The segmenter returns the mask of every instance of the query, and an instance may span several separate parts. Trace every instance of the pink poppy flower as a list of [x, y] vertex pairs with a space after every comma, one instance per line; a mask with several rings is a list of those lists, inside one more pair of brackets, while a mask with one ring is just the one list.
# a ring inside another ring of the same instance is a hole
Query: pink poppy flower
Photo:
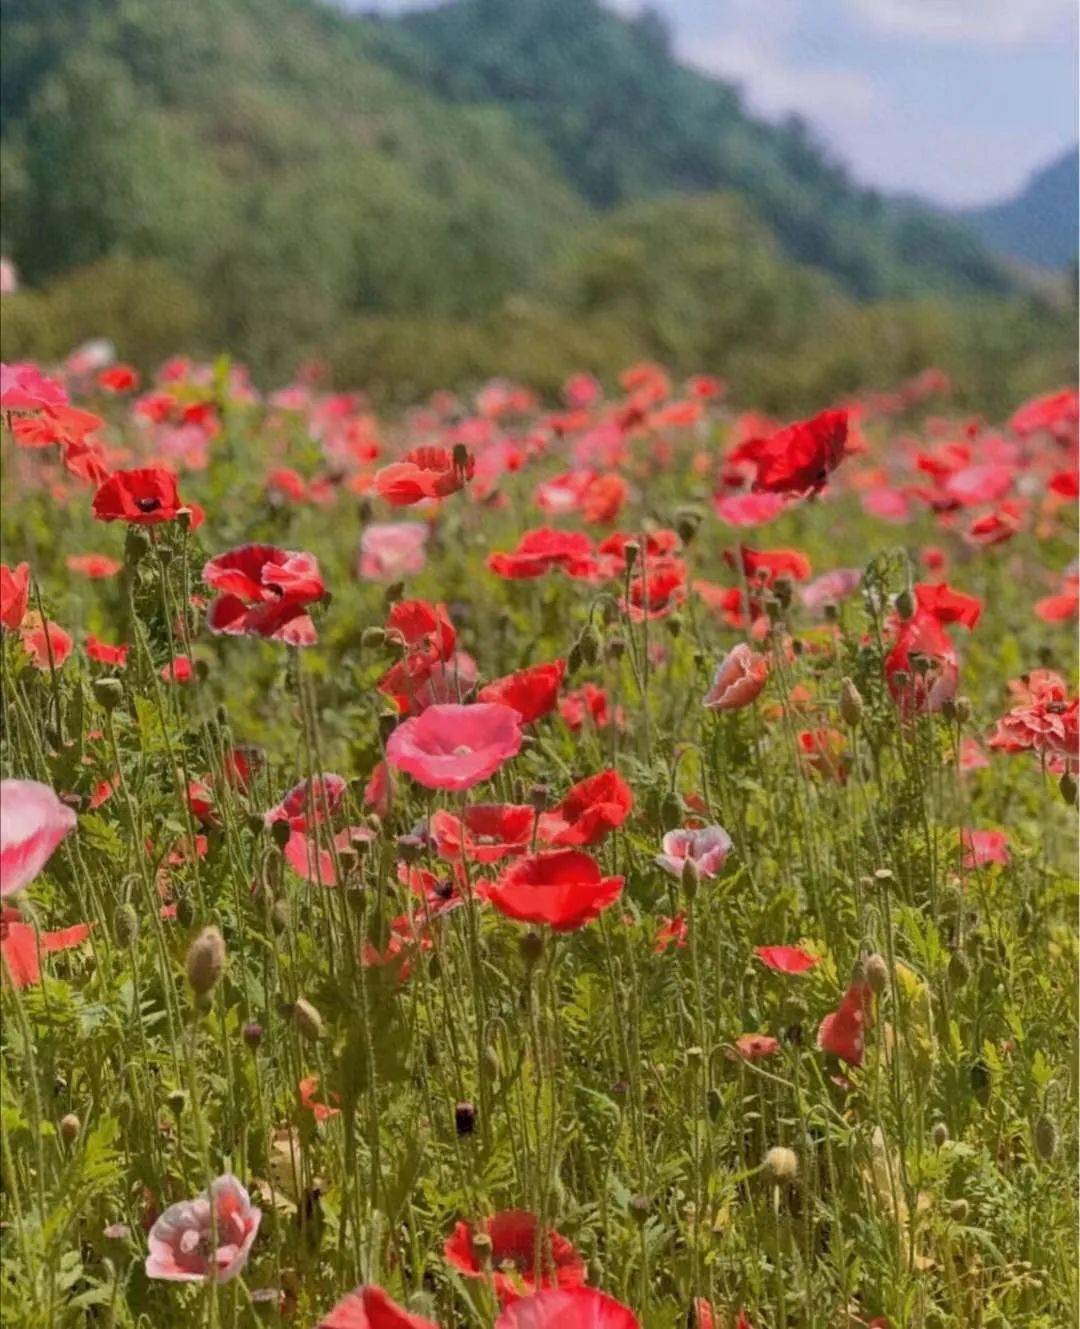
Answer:
[[35, 667], [43, 671], [60, 668], [70, 655], [74, 644], [70, 635], [55, 622], [44, 620], [37, 611], [28, 611], [19, 629], [21, 643]]
[[[261, 1211], [252, 1205], [248, 1193], [234, 1175], [224, 1174], [212, 1182], [209, 1190], [194, 1199], [177, 1202], [158, 1217], [149, 1234], [149, 1252], [145, 1264], [147, 1277], [165, 1280], [200, 1282], [209, 1278], [221, 1283], [229, 1281], [242, 1271], [246, 1264], [261, 1221]], [[213, 1246], [215, 1222], [217, 1246]]]
[[213, 632], [234, 635], [255, 635], [297, 646], [313, 645], [317, 634], [306, 607], [323, 598], [327, 592], [316, 559], [308, 553], [290, 551], [264, 545], [246, 545], [223, 553], [208, 561], [202, 572], [203, 580], [220, 593], [207, 612], [207, 624]]
[[34, 781], [11, 779], [0, 782], [0, 897], [5, 897], [27, 886], [43, 868], [63, 838], [76, 828], [77, 818], [72, 809], [62, 802], [48, 786]]
[[489, 863], [525, 853], [532, 835], [536, 814], [531, 805], [477, 804], [466, 808], [463, 820], [442, 808], [434, 812], [430, 820], [430, 833], [440, 857], [452, 862], [460, 860], [464, 856], [473, 862]]
[[774, 1036], [756, 1033], [744, 1033], [736, 1038], [734, 1043], [736, 1055], [746, 1060], [758, 1060], [774, 1055], [779, 1052], [780, 1047], [779, 1040]]
[[[282, 852], [285, 860], [293, 871], [306, 882], [335, 887], [338, 883], [333, 853], [316, 834], [294, 829]], [[370, 842], [376, 834], [371, 828], [357, 825], [348, 827], [333, 836], [333, 847], [339, 851], [349, 848], [356, 841]]]
[[58, 382], [44, 375], [33, 363], [24, 362], [0, 366], [0, 409], [7, 411], [33, 411], [66, 405], [68, 401], [67, 393]]
[[426, 561], [425, 547], [429, 536], [429, 527], [416, 521], [396, 523], [378, 523], [367, 526], [362, 532], [358, 573], [362, 579], [393, 582], [422, 571]]
[[738, 643], [717, 666], [708, 692], [703, 703], [707, 709], [723, 711], [741, 709], [754, 701], [763, 689], [769, 673], [769, 664], [766, 657], [754, 651], [745, 643]]
[[409, 1312], [392, 1300], [384, 1290], [374, 1285], [366, 1285], [357, 1288], [336, 1304], [333, 1308], [317, 1325], [315, 1329], [439, 1329], [433, 1322]]
[[0, 625], [12, 631], [18, 631], [28, 608], [30, 571], [28, 563], [22, 562], [13, 569], [4, 564], [0, 564]]
[[110, 578], [120, 571], [123, 566], [121, 562], [106, 555], [97, 553], [67, 556], [66, 563], [68, 570], [87, 577], [94, 580]]
[[701, 877], [713, 878], [720, 872], [732, 848], [732, 842], [727, 832], [719, 824], [698, 829], [677, 829], [669, 832], [663, 837], [661, 854], [656, 856], [656, 863], [675, 877], [681, 877], [686, 861], [694, 861]]
[[639, 1329], [639, 1321], [630, 1309], [610, 1296], [591, 1288], [581, 1286], [574, 1288], [560, 1288], [541, 1291], [531, 1296], [517, 1299], [505, 1307], [495, 1322], [494, 1329]]
[[738, 494], [713, 498], [713, 508], [716, 516], [728, 525], [736, 527], [753, 527], [766, 524], [777, 518], [789, 504], [788, 498], [781, 494], [763, 492]]
[[1006, 833], [998, 830], [986, 830], [964, 829], [961, 836], [964, 850], [963, 866], [967, 871], [992, 864], [1008, 865], [1010, 858]]
[[421, 714], [405, 721], [392, 732], [386, 744], [386, 759], [391, 766], [407, 773], [425, 787], [460, 791], [468, 789], [493, 775], [506, 761], [517, 754], [521, 745], [520, 715], [512, 708], [495, 703], [457, 704], [429, 705]]
[[820, 958], [797, 946], [764, 946], [755, 948], [754, 953], [766, 967], [775, 971], [790, 974], [800, 974], [808, 971], [820, 963]]
[[862, 574], [860, 569], [852, 568], [841, 568], [826, 573], [816, 578], [801, 590], [801, 597], [804, 605], [812, 612], [818, 612], [827, 604], [836, 604], [850, 596], [858, 587]]

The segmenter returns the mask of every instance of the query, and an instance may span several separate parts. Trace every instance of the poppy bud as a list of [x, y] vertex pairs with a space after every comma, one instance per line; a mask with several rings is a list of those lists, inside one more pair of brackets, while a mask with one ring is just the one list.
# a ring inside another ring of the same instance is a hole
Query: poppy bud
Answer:
[[629, 1201], [630, 1216], [638, 1226], [643, 1226], [648, 1216], [650, 1208], [650, 1202], [648, 1197], [642, 1194], [636, 1194]]
[[880, 995], [885, 989], [888, 984], [889, 976], [889, 968], [886, 959], [877, 952], [864, 958], [863, 965], [863, 976], [875, 994]]
[[502, 1072], [501, 1064], [498, 1052], [494, 1045], [489, 1044], [484, 1050], [482, 1058], [483, 1071], [493, 1080], [498, 1080]]
[[939, 1121], [932, 1127], [932, 1139], [936, 1148], [942, 1148], [948, 1141], [950, 1137], [948, 1129], [945, 1123]]
[[682, 619], [680, 615], [673, 613], [664, 620], [664, 626], [669, 635], [674, 639], [678, 639], [682, 631]]
[[853, 728], [859, 724], [862, 718], [864, 710], [864, 704], [863, 699], [856, 686], [848, 676], [842, 680], [839, 701], [839, 711], [844, 723]]
[[176, 920], [185, 928], [190, 927], [194, 920], [194, 907], [190, 898], [186, 895], [180, 895], [176, 902]]
[[543, 783], [537, 783], [530, 788], [528, 795], [529, 804], [538, 813], [544, 812], [550, 804], [550, 787]]
[[789, 1148], [781, 1146], [774, 1146], [767, 1151], [763, 1164], [763, 1169], [770, 1179], [776, 1183], [793, 1181], [798, 1174], [798, 1159], [794, 1151]]
[[384, 744], [398, 724], [400, 718], [397, 713], [391, 712], [382, 712], [378, 717], [378, 730], [381, 739]]
[[130, 904], [122, 904], [115, 910], [113, 918], [113, 928], [117, 943], [122, 946], [128, 946], [133, 945], [139, 934], [139, 923], [137, 914]]
[[1043, 1114], [1036, 1120], [1033, 1130], [1033, 1143], [1037, 1157], [1044, 1162], [1051, 1162], [1058, 1150], [1059, 1138], [1058, 1131], [1055, 1123], [1048, 1115]]
[[124, 553], [125, 561], [130, 568], [136, 566], [149, 551], [149, 540], [147, 534], [138, 525], [129, 525], [126, 533]]
[[365, 650], [375, 650], [383, 646], [386, 641], [386, 631], [380, 626], [369, 626], [362, 631], [361, 638], [361, 647]]
[[966, 723], [971, 719], [972, 713], [972, 703], [969, 697], [962, 695], [955, 698], [955, 711], [957, 721], [962, 724]]
[[287, 900], [283, 898], [274, 902], [271, 911], [271, 925], [275, 933], [279, 935], [287, 930], [291, 921], [291, 911]]
[[701, 511], [694, 507], [681, 507], [676, 511], [674, 524], [677, 532], [684, 545], [689, 545], [693, 540], [699, 528], [702, 518]]
[[693, 900], [698, 892], [700, 880], [700, 873], [697, 862], [688, 856], [683, 863], [681, 874], [681, 883], [683, 891], [688, 900]]
[[1075, 806], [1077, 801], [1077, 782], [1073, 776], [1069, 771], [1065, 771], [1060, 778], [1059, 788], [1064, 801], [1071, 806]]
[[244, 1042], [249, 1048], [254, 1049], [260, 1045], [264, 1033], [262, 1025], [256, 1022], [248, 1022], [243, 1026], [242, 1033], [242, 1037]]
[[94, 680], [92, 688], [95, 699], [107, 713], [111, 713], [121, 702], [123, 698], [123, 686], [119, 679], [112, 677], [105, 677]]
[[991, 1074], [984, 1061], [979, 1060], [973, 1063], [969, 1072], [969, 1081], [973, 1092], [979, 1101], [984, 1104], [988, 1100], [991, 1087]]
[[582, 631], [579, 640], [582, 658], [588, 665], [594, 665], [599, 657], [601, 642], [597, 629], [590, 622]]
[[397, 852], [406, 864], [411, 864], [418, 859], [423, 849], [423, 841], [418, 835], [400, 835], [396, 841]]
[[226, 959], [226, 945], [220, 932], [216, 927], [207, 926], [195, 939], [189, 948], [186, 959], [187, 980], [196, 996], [203, 996], [210, 993], [222, 975]]
[[66, 1142], [71, 1143], [77, 1138], [81, 1130], [81, 1123], [79, 1117], [73, 1113], [68, 1113], [59, 1121], [59, 1130], [62, 1137]]
[[527, 967], [531, 969], [541, 958], [544, 946], [543, 936], [537, 931], [530, 929], [522, 934], [519, 940], [519, 951]]
[[664, 830], [673, 830], [681, 824], [684, 813], [684, 807], [680, 795], [674, 790], [669, 790], [665, 796], [660, 806], [660, 816]]
[[611, 661], [616, 661], [622, 658], [626, 651], [627, 645], [624, 637], [619, 634], [613, 634], [608, 639], [606, 645], [606, 655]]
[[323, 1030], [323, 1025], [321, 1016], [316, 1008], [304, 998], [298, 998], [293, 1007], [292, 1013], [294, 1022], [298, 1030], [303, 1036], [311, 1041], [316, 1041], [321, 1037]]
[[943, 719], [948, 722], [953, 722], [957, 719], [955, 698], [945, 698], [942, 702], [940, 708], [940, 713]]
[[471, 1245], [473, 1257], [481, 1270], [487, 1271], [491, 1269], [493, 1250], [493, 1242], [491, 1236], [485, 1231], [473, 1231], [471, 1239]]
[[954, 951], [950, 957], [947, 968], [949, 982], [955, 988], [962, 988], [970, 978], [970, 966], [962, 951]]
[[186, 1091], [178, 1088], [171, 1091], [167, 1097], [167, 1103], [171, 1111], [178, 1117], [182, 1114], [186, 1107], [188, 1102], [188, 1095]]
[[826, 602], [822, 607], [823, 616], [826, 622], [835, 623], [839, 617], [839, 610], [837, 605], [832, 602]]
[[[404, 583], [401, 581], [395, 581], [387, 587], [384, 593], [384, 601], [388, 607], [401, 600], [404, 592]], [[324, 598], [329, 601], [329, 592]]]
[[470, 1102], [462, 1102], [455, 1104], [455, 1129], [458, 1136], [463, 1137], [471, 1135], [475, 1129], [476, 1113], [475, 1106]]
[[279, 848], [283, 850], [288, 843], [292, 833], [292, 828], [287, 820], [278, 820], [271, 823], [270, 827], [271, 837], [274, 843]]
[[903, 620], [908, 620], [914, 615], [916, 606], [913, 593], [910, 589], [906, 589], [897, 595], [895, 602], [896, 613]]
[[567, 672], [571, 674], [576, 673], [580, 668], [582, 661], [582, 653], [580, 645], [580, 641], [575, 641], [571, 647], [567, 654]]
[[723, 1100], [721, 1094], [715, 1087], [711, 1087], [708, 1091], [706, 1099], [707, 1111], [711, 1121], [716, 1122], [721, 1114], [723, 1107]]
[[631, 570], [636, 562], [640, 551], [640, 547], [638, 543], [634, 541], [627, 541], [624, 547], [624, 557], [627, 570]]

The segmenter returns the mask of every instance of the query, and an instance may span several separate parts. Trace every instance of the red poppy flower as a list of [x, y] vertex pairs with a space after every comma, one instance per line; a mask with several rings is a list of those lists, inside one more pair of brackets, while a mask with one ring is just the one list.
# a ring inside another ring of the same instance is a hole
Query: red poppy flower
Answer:
[[118, 363], [102, 371], [98, 376], [98, 385], [105, 391], [110, 393], [119, 394], [137, 390], [139, 383], [139, 376], [136, 370], [130, 365]]
[[[595, 684], [587, 683], [581, 688], [565, 694], [559, 701], [559, 715], [573, 732], [579, 732], [587, 717], [597, 729], [606, 728], [612, 721], [612, 714], [609, 708], [606, 691]], [[614, 717], [617, 724], [622, 724], [621, 708], [617, 708]]]
[[[312, 1075], [301, 1080], [298, 1085], [298, 1089], [301, 1105], [304, 1109], [311, 1111], [316, 1121], [322, 1122], [340, 1114], [340, 1108], [318, 1100], [315, 1095], [319, 1092], [320, 1080], [319, 1075]], [[338, 1095], [332, 1094], [330, 1098], [336, 1100]]]
[[1076, 617], [1080, 611], [1080, 587], [1072, 583], [1061, 593], [1043, 598], [1036, 602], [1034, 609], [1036, 616], [1046, 623], [1064, 622]]
[[438, 810], [430, 817], [430, 832], [440, 857], [452, 862], [460, 860], [463, 855], [471, 861], [488, 863], [525, 852], [531, 838], [535, 819], [534, 809], [529, 805], [493, 804], [476, 804], [466, 808], [463, 820], [445, 810]]
[[997, 721], [995, 729], [988, 741], [989, 748], [1010, 753], [1032, 750], [1044, 757], [1061, 757], [1074, 764], [1078, 758], [1078, 703], [1076, 699], [1069, 701], [1044, 694], [1033, 701], [1014, 708]]
[[835, 729], [827, 728], [799, 731], [797, 740], [800, 756], [807, 767], [820, 776], [840, 782], [847, 781], [847, 748], [845, 736]]
[[779, 1052], [780, 1047], [779, 1040], [773, 1036], [756, 1033], [744, 1033], [736, 1038], [734, 1043], [736, 1055], [746, 1060], [760, 1060], [774, 1055]]
[[918, 610], [911, 618], [900, 625], [895, 644], [885, 658], [884, 671], [890, 693], [904, 716], [938, 712], [947, 700], [955, 696], [959, 675], [959, 666], [953, 643], [933, 613]]
[[606, 1294], [584, 1286], [578, 1286], [541, 1291], [532, 1296], [518, 1299], [505, 1306], [495, 1323], [494, 1329], [639, 1329], [638, 1320], [630, 1309]]
[[540, 1288], [573, 1288], [583, 1286], [586, 1278], [585, 1264], [568, 1240], [552, 1228], [540, 1236], [538, 1255], [538, 1223], [535, 1215], [523, 1210], [509, 1210], [498, 1213], [476, 1226], [460, 1220], [444, 1245], [444, 1255], [449, 1264], [460, 1273], [473, 1278], [483, 1277], [485, 1272], [476, 1258], [473, 1247], [474, 1230], [483, 1231], [491, 1240], [492, 1284], [502, 1306]]
[[113, 645], [100, 640], [91, 634], [87, 634], [84, 644], [87, 656], [91, 659], [99, 663], [121, 667], [125, 667], [130, 647], [126, 645]]
[[65, 405], [68, 400], [67, 393], [59, 383], [45, 375], [32, 363], [23, 362], [0, 366], [0, 409], [7, 411], [37, 411], [45, 408]]
[[174, 520], [192, 509], [184, 507], [179, 495], [175, 475], [162, 467], [150, 467], [125, 471], [117, 471], [104, 482], [95, 494], [92, 505], [95, 518], [104, 521], [120, 520], [139, 525], [152, 525]]
[[164, 681], [181, 685], [189, 683], [194, 676], [194, 667], [189, 657], [185, 655], [178, 655], [161, 669], [160, 676]]
[[1007, 836], [1004, 831], [965, 829], [960, 833], [964, 850], [963, 865], [965, 869], [972, 870], [992, 864], [1008, 865], [1010, 859]]
[[760, 492], [713, 497], [713, 508], [715, 515], [728, 525], [736, 527], [753, 527], [766, 524], [776, 519], [786, 508], [788, 500], [784, 495]]
[[[749, 581], [772, 587], [777, 579], [783, 577], [795, 581], [803, 581], [809, 578], [812, 570], [810, 560], [801, 551], [793, 549], [764, 550], [758, 551], [743, 545], [739, 548], [743, 569]], [[725, 550], [724, 557], [729, 566], [736, 567], [736, 556], [729, 550]]]
[[78, 447], [87, 443], [88, 437], [103, 425], [103, 420], [95, 414], [65, 405], [47, 408], [37, 415], [15, 418], [12, 422], [12, 430], [17, 446], [29, 449], [45, 448], [55, 445], [66, 447]]
[[409, 774], [425, 787], [460, 791], [470, 788], [493, 775], [506, 761], [517, 754], [521, 744], [520, 716], [512, 708], [493, 703], [451, 704], [430, 705], [418, 716], [406, 720], [391, 733], [386, 745], [386, 759], [390, 765]]
[[318, 1323], [316, 1329], [439, 1329], [432, 1321], [407, 1311], [391, 1299], [384, 1290], [374, 1285], [366, 1285], [357, 1288], [336, 1304], [332, 1310]]
[[982, 603], [978, 598], [954, 590], [946, 584], [930, 584], [918, 583], [913, 587], [918, 608], [932, 615], [942, 624], [958, 624], [972, 630], [976, 627], [982, 612]]
[[1023, 520], [1021, 509], [1016, 503], [1006, 502], [994, 510], [981, 516], [972, 522], [962, 536], [968, 544], [983, 547], [1004, 543], [1015, 536], [1021, 529]]
[[106, 579], [111, 577], [121, 570], [123, 564], [119, 561], [102, 554], [91, 553], [87, 554], [67, 556], [66, 563], [68, 570], [86, 576], [91, 579]]
[[633, 792], [616, 770], [609, 769], [587, 778], [574, 785], [556, 807], [540, 815], [538, 837], [546, 843], [562, 847], [594, 845], [625, 821], [633, 806]]
[[599, 867], [591, 857], [575, 850], [559, 850], [522, 857], [511, 864], [496, 881], [479, 883], [476, 890], [504, 915], [518, 921], [550, 925], [556, 931], [572, 931], [590, 922], [619, 897], [625, 880], [620, 876], [603, 878]]
[[496, 552], [489, 555], [487, 561], [489, 569], [504, 579], [530, 579], [539, 577], [555, 567], [567, 567], [588, 559], [592, 553], [592, 545], [588, 536], [578, 532], [559, 531], [548, 528], [541, 528], [523, 533], [515, 550], [507, 553]]
[[400, 712], [422, 711], [421, 694], [439, 665], [450, 660], [455, 651], [456, 635], [444, 605], [418, 600], [396, 602], [391, 609], [386, 626], [387, 636], [405, 646], [405, 655], [384, 674], [377, 685], [379, 691], [393, 698]]
[[399, 462], [388, 465], [376, 472], [374, 486], [378, 495], [393, 506], [408, 506], [427, 499], [443, 498], [459, 490], [472, 478], [475, 468], [475, 459], [467, 454], [462, 465], [455, 463], [453, 450], [430, 446], [413, 449]]
[[754, 948], [755, 954], [765, 966], [778, 972], [790, 974], [800, 974], [808, 971], [820, 963], [820, 957], [814, 955], [797, 946], [763, 946]]
[[326, 592], [317, 561], [312, 555], [264, 545], [246, 545], [216, 556], [204, 566], [202, 577], [206, 583], [221, 593], [209, 606], [206, 622], [213, 632], [234, 635], [255, 635], [297, 646], [312, 645], [316, 639], [315, 629], [306, 607], [324, 597]]
[[0, 917], [0, 954], [5, 972], [14, 986], [19, 988], [34, 984], [40, 979], [40, 954], [65, 950], [80, 946], [90, 934], [90, 924], [78, 924], [62, 930], [40, 933], [40, 948], [39, 935], [33, 927], [25, 923], [17, 909], [4, 908]]
[[581, 496], [580, 509], [583, 519], [588, 523], [603, 524], [615, 521], [629, 494], [629, 489], [625, 480], [617, 473], [609, 472], [594, 477], [585, 488]]
[[829, 475], [844, 457], [848, 434], [848, 412], [843, 410], [827, 410], [809, 420], [795, 423], [766, 438], [751, 440], [743, 445], [729, 459], [752, 461], [757, 469], [753, 490], [785, 494], [815, 492], [824, 487]]
[[628, 598], [622, 603], [634, 622], [664, 618], [686, 599], [686, 565], [681, 559], [670, 557], [648, 562], [642, 574], [634, 578], [630, 585]]
[[0, 564], [0, 626], [16, 632], [21, 625], [28, 606], [30, 573], [29, 564], [23, 561], [13, 569], [4, 564]]
[[655, 934], [653, 944], [653, 952], [660, 955], [673, 946], [677, 949], [683, 949], [687, 946], [688, 928], [685, 915], [679, 914], [672, 917], [661, 916], [658, 921], [659, 925]]
[[61, 667], [70, 655], [73, 648], [73, 641], [70, 635], [56, 623], [43, 619], [37, 611], [27, 611], [19, 628], [20, 641], [37, 669], [44, 670]]
[[1074, 387], [1059, 392], [1032, 399], [1015, 412], [1010, 423], [1014, 432], [1022, 436], [1038, 432], [1046, 432], [1061, 440], [1065, 441], [1075, 437], [1080, 419], [1080, 395]]
[[836, 1056], [850, 1065], [858, 1066], [862, 1064], [865, 1047], [865, 1033], [872, 1023], [873, 994], [869, 984], [860, 979], [853, 982], [843, 995], [836, 1010], [826, 1015], [821, 1022], [818, 1033], [818, 1045], [821, 1050]]
[[549, 714], [554, 710], [566, 666], [565, 660], [559, 659], [554, 662], [534, 665], [493, 681], [482, 688], [476, 695], [479, 702], [494, 702], [512, 707], [520, 714], [522, 724], [528, 724]]
[[265, 814], [265, 821], [268, 826], [277, 821], [287, 821], [293, 830], [306, 831], [333, 817], [343, 804], [347, 783], [343, 777], [335, 773], [325, 772], [294, 785], [276, 805]]

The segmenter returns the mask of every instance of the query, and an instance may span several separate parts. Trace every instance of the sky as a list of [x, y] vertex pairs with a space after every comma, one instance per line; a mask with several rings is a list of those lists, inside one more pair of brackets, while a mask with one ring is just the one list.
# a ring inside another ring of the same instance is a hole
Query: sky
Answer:
[[[649, 0], [671, 25], [676, 51], [684, 62], [740, 84], [748, 107], [771, 119], [793, 111], [807, 118], [820, 141], [849, 166], [856, 179], [889, 192], [914, 193], [948, 207], [996, 202], [1019, 191], [1031, 173], [1077, 141], [1077, 7], [1074, 0]], [[426, 7], [426, 0], [344, 0], [352, 6], [391, 12]], [[609, 7], [630, 15], [641, 9], [641, 0], [605, 0]]]

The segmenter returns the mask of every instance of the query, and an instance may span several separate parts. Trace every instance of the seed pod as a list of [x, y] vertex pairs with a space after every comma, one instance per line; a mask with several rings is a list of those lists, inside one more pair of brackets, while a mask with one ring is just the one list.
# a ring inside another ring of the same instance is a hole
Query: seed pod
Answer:
[[693, 900], [698, 892], [700, 881], [700, 873], [698, 865], [694, 859], [687, 857], [683, 863], [681, 874], [681, 883], [683, 891], [688, 900]]
[[531, 807], [538, 813], [544, 812], [550, 804], [550, 787], [544, 783], [537, 783], [531, 787], [528, 793], [528, 801]]
[[167, 1097], [167, 1103], [171, 1111], [178, 1117], [182, 1114], [186, 1107], [188, 1102], [188, 1094], [183, 1088], [171, 1090]]
[[877, 952], [865, 957], [863, 961], [863, 976], [875, 994], [879, 995], [886, 989], [889, 979], [889, 968], [887, 960]]
[[798, 1158], [794, 1151], [789, 1148], [781, 1146], [774, 1146], [768, 1150], [763, 1163], [763, 1169], [768, 1177], [775, 1183], [794, 1181], [798, 1173]]
[[361, 649], [366, 650], [375, 650], [380, 648], [386, 643], [387, 635], [384, 629], [378, 626], [367, 626], [361, 634]]
[[196, 996], [203, 996], [210, 993], [222, 975], [226, 960], [226, 945], [220, 932], [216, 927], [208, 926], [196, 937], [189, 948], [186, 959], [187, 980]]
[[301, 1035], [311, 1041], [316, 1041], [321, 1037], [323, 1030], [323, 1024], [321, 1016], [316, 1008], [304, 998], [298, 998], [293, 1007], [292, 1013], [294, 1022]]
[[123, 683], [114, 677], [103, 677], [97, 679], [93, 682], [92, 689], [95, 699], [107, 713], [111, 713], [120, 703], [123, 699]]
[[71, 1143], [77, 1138], [81, 1130], [81, 1123], [79, 1117], [73, 1113], [68, 1113], [59, 1121], [59, 1129], [61, 1136], [66, 1142]]
[[972, 713], [972, 701], [966, 696], [961, 695], [955, 698], [955, 712], [958, 723], [963, 724], [967, 723], [971, 719]]
[[628, 571], [632, 569], [636, 562], [640, 551], [640, 545], [635, 541], [627, 541], [624, 547], [624, 558], [626, 565]]
[[264, 1031], [262, 1025], [257, 1022], [248, 1022], [243, 1026], [242, 1033], [242, 1037], [244, 1042], [249, 1048], [254, 1049], [258, 1047], [262, 1040]]
[[113, 920], [114, 935], [118, 944], [122, 946], [132, 946], [139, 935], [139, 919], [134, 909], [129, 903], [118, 906], [114, 913]]
[[456, 1104], [455, 1109], [455, 1129], [458, 1137], [466, 1137], [471, 1135], [475, 1129], [476, 1115], [476, 1108], [472, 1103], [463, 1101]]
[[859, 724], [864, 712], [864, 704], [863, 699], [856, 686], [848, 676], [842, 680], [839, 701], [839, 711], [844, 723], [853, 728]]
[[1044, 1113], [1036, 1120], [1033, 1130], [1033, 1143], [1037, 1157], [1044, 1162], [1051, 1162], [1057, 1152], [1059, 1143], [1059, 1135], [1056, 1125], [1051, 1117]]
[[948, 1128], [945, 1123], [939, 1121], [932, 1127], [932, 1139], [936, 1148], [942, 1148], [948, 1141], [950, 1137]]

